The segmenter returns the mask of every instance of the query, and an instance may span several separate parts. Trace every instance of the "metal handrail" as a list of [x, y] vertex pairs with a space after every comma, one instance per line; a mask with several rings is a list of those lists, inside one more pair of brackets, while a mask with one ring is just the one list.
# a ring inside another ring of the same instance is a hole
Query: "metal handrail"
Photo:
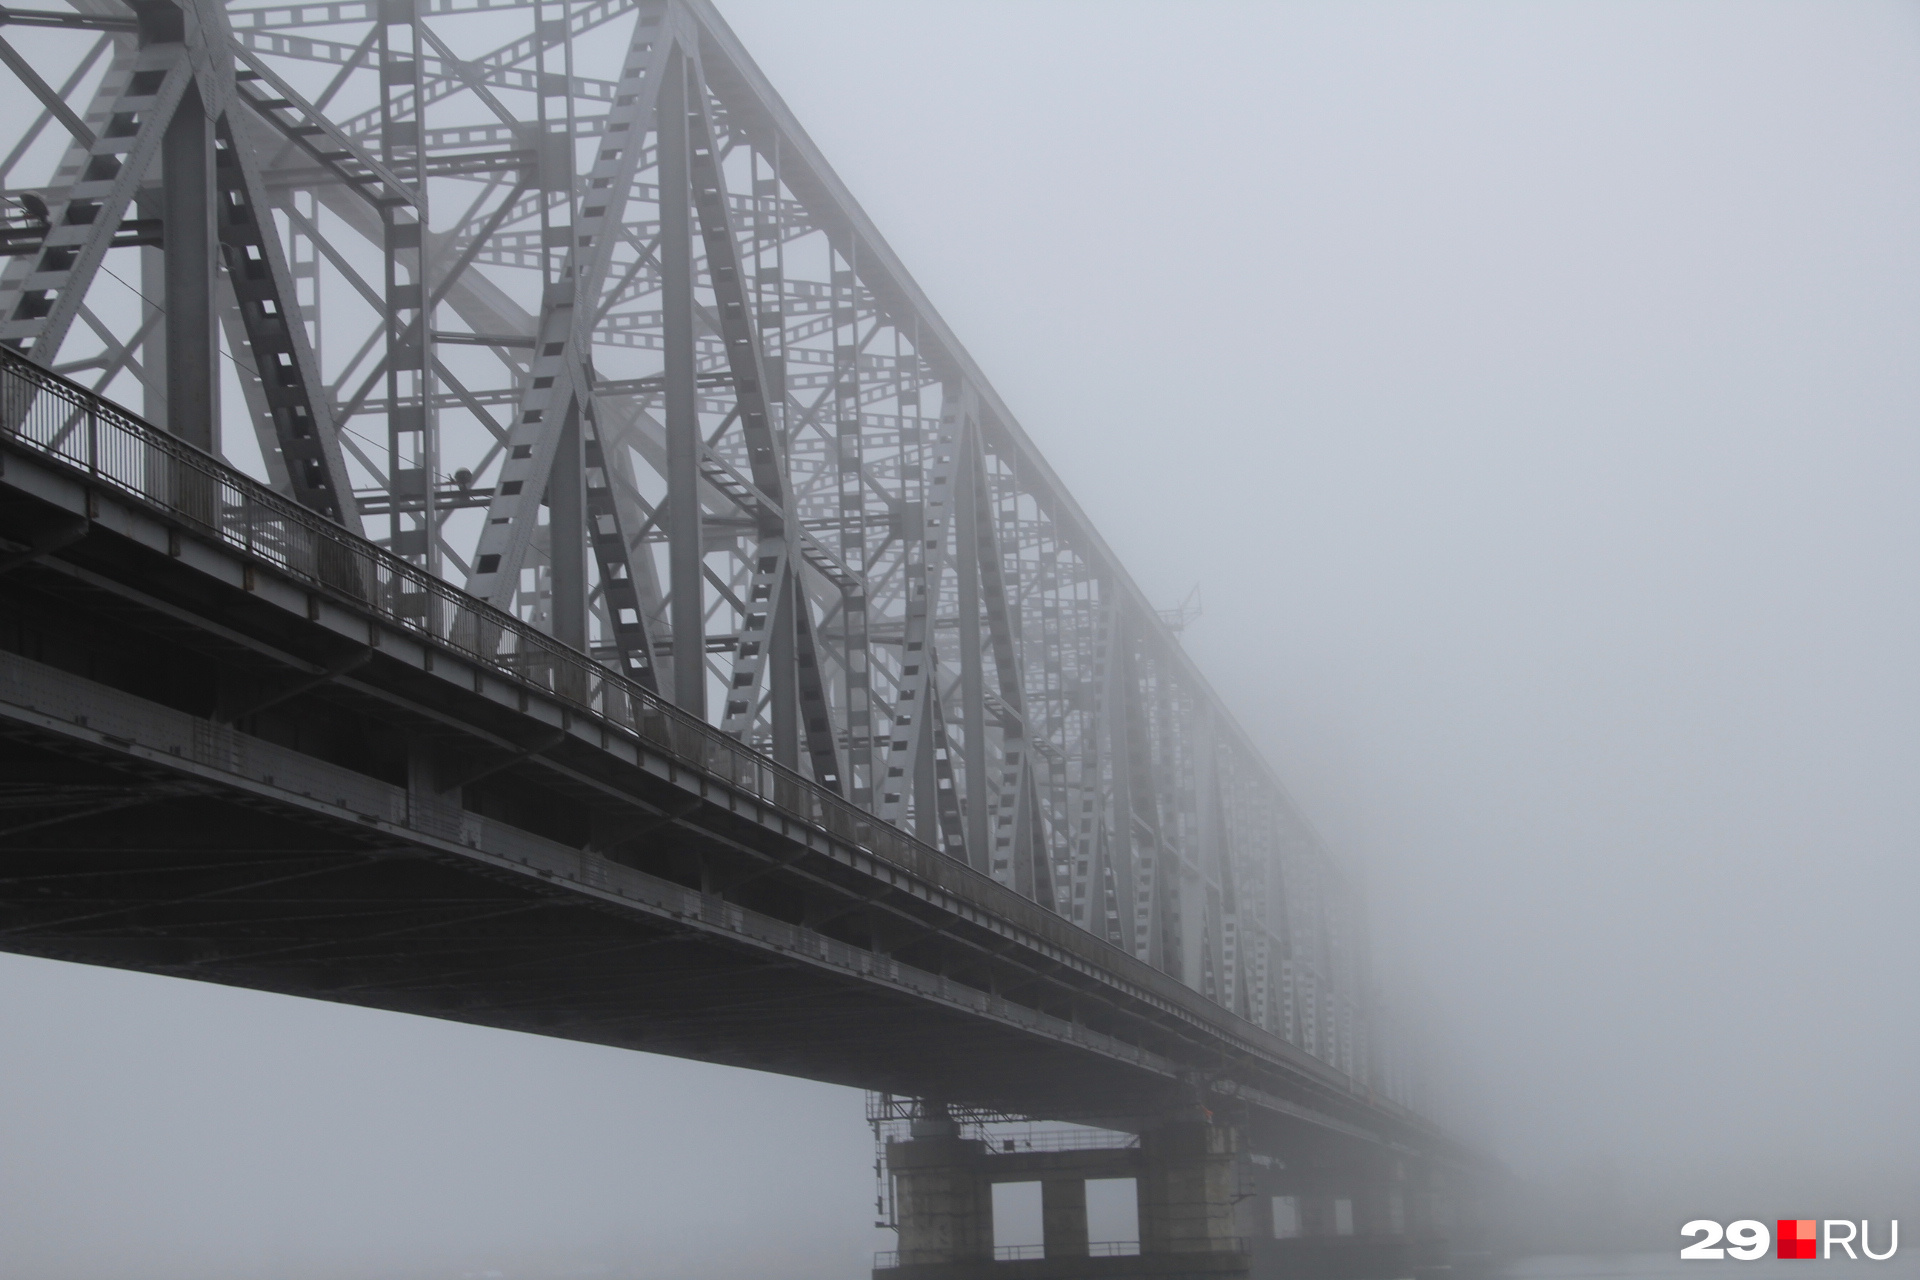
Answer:
[[1051, 1132], [1028, 1135], [1023, 1137], [987, 1136], [988, 1148], [995, 1153], [1048, 1152], [1137, 1149], [1141, 1143], [1139, 1135], [1113, 1131], [1098, 1130], [1089, 1132]]
[[[1252, 1252], [1251, 1237], [1213, 1237], [1205, 1240], [1169, 1242], [1174, 1246], [1162, 1252], [1177, 1254], [1200, 1253], [1242, 1255]], [[996, 1262], [1041, 1260], [1048, 1256], [1043, 1244], [994, 1246], [991, 1258]], [[1089, 1242], [1086, 1256], [1095, 1257], [1139, 1256], [1142, 1252], [1140, 1242], [1136, 1240]], [[873, 1258], [873, 1270], [896, 1269], [903, 1265], [900, 1260], [900, 1250], [877, 1251]]]
[[[400, 627], [604, 720], [691, 765], [925, 879], [979, 873], [676, 706], [651, 689], [307, 508], [91, 391], [0, 346], [0, 432], [149, 505], [160, 507], [173, 519], [325, 591], [344, 596]], [[1047, 935], [1047, 921], [1020, 917], [1022, 926]]]
[[955, 860], [874, 818], [843, 798], [666, 701], [652, 690], [278, 493], [211, 455], [146, 423], [114, 403], [6, 348], [0, 348], [0, 431], [143, 502], [160, 507], [183, 524], [295, 577], [381, 614], [387, 621], [624, 729], [692, 765], [909, 869], [928, 872], [927, 859]]

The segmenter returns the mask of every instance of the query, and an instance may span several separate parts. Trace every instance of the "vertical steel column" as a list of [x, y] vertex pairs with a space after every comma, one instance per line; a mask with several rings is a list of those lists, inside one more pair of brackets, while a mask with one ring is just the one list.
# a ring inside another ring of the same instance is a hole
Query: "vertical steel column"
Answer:
[[164, 275], [167, 427], [171, 433], [209, 452], [218, 452], [218, 388], [219, 384], [215, 275], [217, 267], [213, 122], [206, 112], [197, 84], [188, 86], [167, 126], [161, 148], [164, 179], [161, 194], [165, 232]]
[[552, 635], [582, 652], [588, 649], [588, 595], [585, 530], [586, 522], [581, 417], [578, 397], [569, 397], [548, 484]]
[[1021, 652], [1019, 582], [1009, 582], [1000, 525], [1007, 524], [1016, 563], [1019, 557], [1017, 478], [1006, 476], [1011, 509], [1005, 509], [996, 495], [996, 479], [1006, 473], [1000, 464], [990, 469], [981, 431], [976, 431], [963, 455], [974, 487], [972, 503], [976, 515], [978, 591], [993, 655], [1000, 705], [997, 716], [1000, 766], [996, 795], [990, 807], [994, 831], [990, 874], [1053, 909], [1052, 869], [1045, 859], [1034, 778]]
[[[1167, 921], [1169, 873], [1169, 846], [1160, 807], [1159, 782], [1154, 766], [1157, 737], [1165, 727], [1154, 718], [1155, 704], [1149, 697], [1157, 673], [1132, 634], [1118, 652], [1126, 674], [1123, 686], [1129, 735], [1130, 807], [1122, 819], [1132, 825], [1146, 820], [1145, 844], [1135, 843], [1134, 915], [1136, 920], [1135, 956], [1179, 979], [1177, 951], [1169, 951]], [[1143, 637], [1152, 637], [1149, 623], [1140, 630]]]
[[836, 260], [830, 260], [834, 377], [835, 456], [840, 554], [859, 585], [843, 594], [843, 631], [846, 660], [848, 771], [853, 801], [864, 808], [877, 808], [883, 802], [879, 776], [886, 764], [874, 762], [875, 721], [869, 636], [863, 447], [859, 392], [859, 285], [852, 245]]
[[698, 464], [701, 444], [696, 389], [688, 133], [687, 59], [679, 50], [669, 58], [658, 101], [664, 370], [663, 368], [674, 702], [703, 719], [706, 711], [703, 556]]
[[[961, 666], [965, 836], [969, 859], [978, 871], [988, 872], [992, 855], [988, 808], [989, 792], [981, 623], [977, 467], [962, 464], [956, 471], [954, 501], [955, 505], [959, 643]], [[965, 415], [954, 448], [964, 459], [971, 452], [977, 424]]]
[[[754, 292], [766, 408], [780, 453], [786, 456], [791, 446], [785, 403], [783, 236], [781, 226], [778, 137], [774, 141], [770, 176], [761, 176], [762, 156], [756, 151], [749, 156], [753, 213], [751, 221]], [[800, 681], [797, 619], [806, 602], [798, 561], [790, 561], [781, 583], [771, 644], [769, 685], [772, 750], [776, 762], [796, 770], [800, 769]]]
[[324, 369], [322, 341], [327, 328], [323, 317], [320, 278], [321, 254], [319, 244], [306, 229], [317, 225], [320, 204], [313, 191], [294, 191], [289, 198], [291, 207], [305, 217], [305, 227], [297, 220], [290, 227], [290, 241], [287, 259], [290, 275], [294, 282], [295, 296], [291, 299], [297, 319], [304, 327], [316, 371]]
[[[905, 562], [920, 565], [923, 577], [918, 589], [924, 592], [925, 640], [920, 659], [925, 669], [925, 695], [913, 713], [917, 718], [917, 737], [911, 755], [913, 776], [901, 780], [911, 785], [915, 835], [930, 846], [943, 847], [938, 807], [939, 779], [935, 760], [936, 742], [935, 733], [940, 681], [939, 659], [934, 641], [940, 595], [940, 573], [927, 570], [944, 560], [947, 524], [940, 522], [938, 547], [929, 547], [930, 457], [918, 386], [900, 395], [900, 450], [903, 491], [912, 494], [901, 517]], [[945, 503], [950, 498], [952, 467], [944, 468], [947, 493], [940, 498]], [[943, 416], [951, 412], [952, 402], [943, 390]], [[903, 647], [903, 675], [909, 660]], [[914, 608], [909, 594], [909, 618]]]
[[[934, 749], [927, 731], [932, 708], [938, 701], [938, 663], [934, 632], [954, 507], [954, 481], [961, 454], [956, 417], [944, 412], [930, 475], [922, 464], [912, 491], [920, 495], [901, 509], [901, 562], [896, 571], [903, 608], [899, 677], [890, 733], [879, 741], [879, 803], [875, 810], [885, 822], [904, 823], [911, 780], [920, 778], [919, 752]], [[914, 805], [922, 807], [937, 801], [930, 790], [918, 793]], [[903, 463], [903, 480], [915, 468]]]
[[785, 292], [783, 215], [779, 163], [779, 137], [773, 139], [770, 176], [760, 176], [761, 156], [756, 150], [752, 155], [753, 235], [754, 279], [768, 414], [778, 430], [783, 450], [790, 446], [785, 381]]
[[1237, 1013], [1242, 1013], [1239, 955], [1239, 925], [1234, 867], [1234, 847], [1225, 812], [1218, 743], [1211, 705], [1200, 703], [1191, 707], [1188, 718], [1193, 765], [1192, 775], [1195, 815], [1195, 847], [1190, 851], [1205, 874], [1211, 871], [1218, 883], [1218, 902], [1209, 901], [1210, 962], [1214, 967], [1217, 986], [1215, 999]]
[[795, 612], [802, 599], [797, 564], [791, 560], [781, 578], [770, 640], [769, 711], [773, 758], [781, 765], [798, 771], [800, 761], [798, 695], [798, 673], [796, 667]]
[[1119, 903], [1114, 883], [1107, 829], [1108, 796], [1105, 772], [1112, 758], [1102, 742], [1108, 730], [1109, 685], [1108, 681], [1109, 637], [1114, 610], [1098, 583], [1099, 595], [1077, 593], [1075, 603], [1081, 606], [1079, 616], [1089, 636], [1080, 682], [1091, 704], [1081, 708], [1080, 748], [1075, 781], [1070, 794], [1076, 833], [1073, 844], [1076, 899], [1084, 895], [1087, 902], [1083, 924], [1096, 934], [1119, 946]]
[[842, 591], [842, 614], [844, 650], [846, 656], [847, 730], [847, 773], [851, 785], [850, 798], [862, 808], [872, 808], [875, 803], [873, 752], [873, 723], [870, 652], [868, 629], [868, 600], [863, 584]]
[[437, 561], [432, 534], [432, 503], [436, 465], [428, 381], [429, 309], [424, 286], [426, 213], [422, 107], [421, 41], [417, 0], [379, 0], [377, 53], [380, 79], [381, 157], [390, 170], [417, 194], [420, 204], [390, 204], [382, 208], [383, 225], [388, 461], [391, 498], [390, 539], [392, 551], [433, 568]]
[[[150, 422], [164, 429], [168, 429], [167, 406], [168, 376], [165, 309], [166, 257], [164, 248], [157, 242], [140, 246], [141, 318], [143, 336], [140, 354], [143, 416]], [[166, 213], [162, 182], [142, 185], [136, 198], [136, 217], [143, 221], [153, 220], [164, 227]]]
[[937, 659], [930, 645], [925, 660], [936, 667], [936, 679], [930, 682], [931, 695], [919, 713], [921, 742], [920, 748], [914, 755], [914, 776], [912, 780], [914, 803], [914, 833], [922, 842], [935, 847], [943, 847], [943, 839], [938, 812], [938, 781], [935, 756], [936, 744], [934, 736], [938, 701], [937, 688]]
[[[1112, 811], [1107, 850], [1118, 914], [1114, 942], [1139, 957], [1146, 956], [1149, 910], [1142, 906], [1136, 850], [1133, 790], [1133, 736], [1137, 731], [1131, 655], [1132, 637], [1125, 604], [1116, 600], [1112, 605], [1107, 644], [1105, 716], [1109, 737], [1108, 757], [1111, 762]], [[1099, 588], [1104, 599], [1117, 594], [1110, 580], [1102, 579]]]
[[1039, 615], [1039, 641], [1022, 656], [1023, 670], [1040, 672], [1037, 691], [1029, 704], [1034, 723], [1029, 725], [1029, 746], [1044, 742], [1054, 749], [1044, 754], [1043, 813], [1049, 820], [1041, 825], [1048, 836], [1046, 855], [1051, 861], [1059, 913], [1071, 916], [1075, 883], [1073, 849], [1074, 816], [1068, 802], [1067, 750], [1063, 696], [1065, 639], [1061, 624], [1061, 583], [1064, 575], [1055, 528], [1041, 521], [1035, 541], [1039, 555], [1035, 570], [1035, 592]]
[[1195, 990], [1203, 989], [1200, 946], [1205, 931], [1196, 911], [1204, 905], [1204, 889], [1187, 892], [1185, 864], [1179, 855], [1193, 856], [1186, 807], [1190, 791], [1183, 785], [1186, 772], [1180, 723], [1164, 650], [1154, 654], [1146, 669], [1152, 684], [1153, 700], [1147, 714], [1153, 729], [1150, 739], [1153, 750], [1145, 762], [1151, 789], [1157, 845], [1155, 854], [1157, 907], [1156, 926], [1161, 930], [1161, 958], [1155, 962]]
[[[534, 31], [535, 144], [542, 196], [539, 207], [541, 232], [542, 321], [559, 309], [572, 307], [577, 285], [568, 272], [572, 262], [575, 155], [571, 132], [571, 43], [564, 40], [567, 4], [533, 1]], [[572, 626], [559, 614], [563, 594], [569, 590], [556, 581], [558, 561], [571, 554], [559, 545], [566, 536], [559, 523], [557, 491], [568, 484], [569, 454], [578, 459], [578, 418], [572, 418], [576, 437], [570, 444], [564, 434], [557, 435], [544, 492], [549, 513], [547, 565], [535, 567], [536, 601], [534, 614], [555, 636], [564, 638]], [[579, 362], [580, 354], [563, 350], [570, 371]], [[563, 418], [578, 414], [577, 403], [567, 402]], [[561, 70], [552, 71], [549, 64], [557, 57]], [[563, 36], [558, 48], [554, 45], [554, 34]]]

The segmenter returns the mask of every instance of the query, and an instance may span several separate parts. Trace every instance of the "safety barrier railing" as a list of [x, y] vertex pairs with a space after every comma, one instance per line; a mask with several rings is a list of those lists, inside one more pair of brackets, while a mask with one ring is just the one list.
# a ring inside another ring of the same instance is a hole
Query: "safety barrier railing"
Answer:
[[184, 526], [274, 565], [288, 575], [349, 598], [400, 626], [631, 732], [657, 748], [906, 869], [932, 875], [935, 861], [953, 860], [661, 698], [656, 692], [299, 504], [68, 379], [45, 370], [9, 349], [0, 348], [0, 431], [102, 483], [164, 510]]
[[1046, 1132], [1017, 1137], [990, 1135], [987, 1140], [990, 1150], [999, 1153], [1084, 1151], [1089, 1150], [1120, 1150], [1137, 1148], [1140, 1142], [1139, 1135], [1097, 1130], [1077, 1132], [1071, 1131]]
[[[1170, 1242], [1166, 1253], [1186, 1254], [1199, 1253], [1241, 1255], [1251, 1253], [1252, 1243], [1249, 1237], [1220, 1237], [1200, 1240]], [[1029, 1261], [1047, 1258], [1045, 1246], [1040, 1244], [994, 1246], [991, 1259], [996, 1262]], [[1137, 1256], [1141, 1254], [1140, 1242], [1136, 1240], [1121, 1241], [1098, 1241], [1089, 1243], [1086, 1257], [1116, 1257]], [[899, 1249], [875, 1252], [873, 1260], [873, 1270], [897, 1269], [902, 1266]]]

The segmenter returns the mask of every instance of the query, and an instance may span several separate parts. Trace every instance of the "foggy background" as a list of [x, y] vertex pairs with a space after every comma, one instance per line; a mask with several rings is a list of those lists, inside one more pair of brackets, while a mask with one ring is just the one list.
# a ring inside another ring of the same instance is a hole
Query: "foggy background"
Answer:
[[[1452, 1123], [1499, 1154], [1563, 1214], [1607, 1202], [1664, 1252], [1689, 1217], [1920, 1217], [1915, 833], [1920, 832], [1920, 439], [1920, 8], [1876, 3], [1199, 4], [722, 0], [728, 20], [1133, 572], [1163, 607], [1200, 584], [1206, 611], [1185, 639], [1332, 845], [1367, 876], [1383, 981], [1441, 1042], [1432, 1066]], [[469, 1276], [856, 1277], [893, 1237], [872, 1231], [872, 1148], [857, 1093], [745, 1072], [146, 977], [0, 956], [0, 1274], [70, 1280]]]

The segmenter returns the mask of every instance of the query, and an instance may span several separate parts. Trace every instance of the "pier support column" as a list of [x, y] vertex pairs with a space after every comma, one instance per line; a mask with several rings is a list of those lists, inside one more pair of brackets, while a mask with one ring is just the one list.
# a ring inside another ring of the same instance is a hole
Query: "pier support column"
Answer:
[[1084, 1177], [1069, 1176], [1042, 1179], [1042, 1209], [1044, 1256], [1049, 1259], [1065, 1257], [1087, 1257], [1089, 1253], [1086, 1183]]
[[1407, 1230], [1403, 1160], [1371, 1150], [1290, 1151], [1290, 1160], [1273, 1165], [1257, 1182], [1262, 1205], [1271, 1205], [1274, 1197], [1285, 1197], [1284, 1210], [1274, 1215], [1292, 1229], [1256, 1243], [1256, 1271], [1269, 1280], [1397, 1280], [1418, 1273]]
[[[992, 1194], [990, 1181], [981, 1175], [985, 1143], [958, 1138], [958, 1124], [940, 1112], [912, 1122], [910, 1141], [887, 1144], [887, 1164], [892, 1173], [899, 1238], [899, 1261], [902, 1266], [965, 1263], [991, 1263], [993, 1256]], [[1083, 1194], [1081, 1235], [1083, 1252], [1085, 1239]]]
[[1447, 1208], [1444, 1202], [1444, 1179], [1438, 1169], [1421, 1160], [1409, 1168], [1405, 1186], [1408, 1243], [1411, 1274], [1417, 1277], [1429, 1277], [1451, 1273], [1453, 1263]]
[[1235, 1232], [1236, 1136], [1232, 1128], [1215, 1125], [1198, 1110], [1171, 1118], [1141, 1134], [1141, 1172], [1137, 1182], [1141, 1255], [1179, 1253], [1234, 1253], [1241, 1247]]

